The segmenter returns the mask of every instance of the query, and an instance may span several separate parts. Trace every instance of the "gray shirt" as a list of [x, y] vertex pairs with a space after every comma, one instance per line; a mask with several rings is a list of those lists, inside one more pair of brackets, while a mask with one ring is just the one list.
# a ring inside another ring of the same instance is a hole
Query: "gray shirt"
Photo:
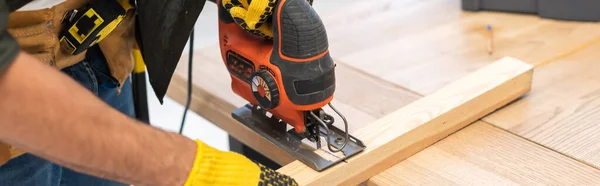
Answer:
[[0, 0], [0, 74], [4, 73], [6, 69], [14, 60], [20, 50], [19, 46], [15, 39], [8, 33], [7, 29], [8, 19], [8, 15], [11, 11], [6, 1], [7, 0]]

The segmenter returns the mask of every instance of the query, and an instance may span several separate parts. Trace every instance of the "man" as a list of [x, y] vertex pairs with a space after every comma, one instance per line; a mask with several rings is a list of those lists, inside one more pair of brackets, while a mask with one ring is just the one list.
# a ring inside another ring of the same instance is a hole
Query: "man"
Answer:
[[[236, 153], [219, 151], [197, 140], [193, 140], [177, 134], [160, 130], [139, 122], [132, 118], [131, 95], [128, 79], [117, 79], [108, 59], [114, 55], [103, 55], [107, 50], [102, 50], [102, 43], [89, 49], [82, 56], [84, 60], [70, 60], [80, 56], [61, 56], [55, 53], [48, 59], [25, 51], [24, 40], [17, 41], [16, 34], [7, 32], [9, 8], [16, 0], [0, 0], [0, 121], [0, 141], [11, 145], [30, 153], [14, 157], [0, 168], [0, 185], [121, 185], [125, 184], [142, 185], [190, 186], [197, 185], [256, 185], [260, 183], [270, 183], [284, 185], [295, 185], [294, 179], [279, 174]], [[74, 61], [60, 71], [56, 70], [57, 62]]]

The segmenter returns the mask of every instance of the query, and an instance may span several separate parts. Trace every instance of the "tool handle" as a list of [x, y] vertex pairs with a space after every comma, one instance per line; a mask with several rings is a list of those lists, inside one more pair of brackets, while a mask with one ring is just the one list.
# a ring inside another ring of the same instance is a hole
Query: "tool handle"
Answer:
[[335, 82], [334, 63], [329, 54], [327, 33], [324, 25], [318, 14], [306, 0], [279, 0], [276, 5], [272, 16], [273, 28], [273, 50], [270, 59], [271, 63], [279, 67], [285, 91], [290, 101], [297, 105], [313, 105], [320, 108], [330, 101], [335, 89]]
[[274, 44], [281, 56], [295, 62], [302, 62], [309, 61], [309, 59], [319, 55], [323, 55], [328, 49], [328, 41], [325, 27], [319, 16], [306, 0], [281, 0], [275, 7], [273, 23], [274, 39], [275, 37]]

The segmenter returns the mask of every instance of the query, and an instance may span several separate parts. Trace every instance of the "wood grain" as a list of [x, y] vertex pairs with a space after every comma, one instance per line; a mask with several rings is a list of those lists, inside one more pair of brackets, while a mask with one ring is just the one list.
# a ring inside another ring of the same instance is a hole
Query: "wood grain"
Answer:
[[483, 119], [488, 122], [569, 156], [596, 167], [600, 167], [600, 120], [600, 42], [567, 57], [537, 68], [535, 73], [532, 94]]
[[592, 185], [600, 183], [600, 170], [591, 167], [536, 144], [484, 122], [479, 121], [416, 154], [382, 173], [371, 178], [367, 185]]
[[[465, 12], [460, 9], [460, 1], [456, 0], [372, 0], [353, 3], [335, 12], [321, 12], [330, 40], [330, 50], [333, 55], [345, 63], [373, 75], [397, 84], [424, 95], [430, 94], [449, 83], [467, 74], [485, 66], [505, 56], [511, 56], [535, 65], [545, 63], [588, 44], [600, 36], [600, 24], [592, 23], [571, 22], [542, 19], [534, 15], [491, 12]], [[486, 50], [489, 38], [485, 28], [489, 23], [494, 29], [494, 53], [490, 56]]]
[[[278, 148], [264, 138], [238, 122], [231, 117], [231, 112], [235, 109], [242, 106], [247, 102], [233, 93], [231, 89], [231, 80], [220, 55], [218, 44], [198, 50], [194, 55], [193, 62], [193, 93], [190, 109], [225, 130], [232, 136], [281, 165], [288, 164], [295, 159], [286, 152]], [[345, 115], [349, 122], [349, 128], [350, 132], [356, 131], [380, 117], [398, 109], [418, 99], [419, 95], [406, 90], [396, 85], [371, 76], [344, 64], [338, 64], [336, 68], [336, 90], [332, 104]], [[187, 88], [187, 54], [183, 54], [175, 73], [168, 91], [168, 96], [180, 103], [184, 104], [186, 100]], [[342, 122], [336, 122], [336, 126], [344, 128]], [[334, 115], [335, 121], [343, 121], [339, 117]], [[334, 113], [328, 106], [325, 112]]]
[[374, 122], [367, 127], [357, 131], [355, 136], [363, 141], [367, 147], [363, 152], [348, 159], [347, 163], [334, 166], [322, 172], [317, 172], [298, 161], [294, 161], [278, 170], [280, 172], [293, 177], [301, 185], [356, 185], [381, 172], [443, 138], [516, 99], [530, 90], [533, 66], [512, 58], [505, 58], [464, 77], [432, 94], [416, 101]]

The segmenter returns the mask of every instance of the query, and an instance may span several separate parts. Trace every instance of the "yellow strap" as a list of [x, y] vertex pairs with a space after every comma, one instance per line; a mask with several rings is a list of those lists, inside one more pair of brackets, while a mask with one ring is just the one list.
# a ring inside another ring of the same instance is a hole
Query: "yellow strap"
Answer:
[[130, 0], [119, 0], [119, 4], [122, 6], [125, 11], [125, 12], [130, 11], [128, 10], [135, 8], [130, 4]]
[[136, 48], [134, 48], [133, 53], [134, 63], [134, 67], [133, 72], [136, 73], [140, 73], [145, 72], [146, 68], [142, 55], [140, 49]]
[[118, 0], [118, 2], [124, 10], [125, 14], [121, 15], [118, 15], [116, 19], [111, 21], [107, 26], [105, 26], [97, 35], [100, 37], [94, 42], [99, 42], [101, 41], [111, 33], [116, 27], [120, 25], [120, 24], [124, 19], [124, 18], [127, 14], [128, 11], [134, 8], [130, 3], [130, 1], [128, 0]]

